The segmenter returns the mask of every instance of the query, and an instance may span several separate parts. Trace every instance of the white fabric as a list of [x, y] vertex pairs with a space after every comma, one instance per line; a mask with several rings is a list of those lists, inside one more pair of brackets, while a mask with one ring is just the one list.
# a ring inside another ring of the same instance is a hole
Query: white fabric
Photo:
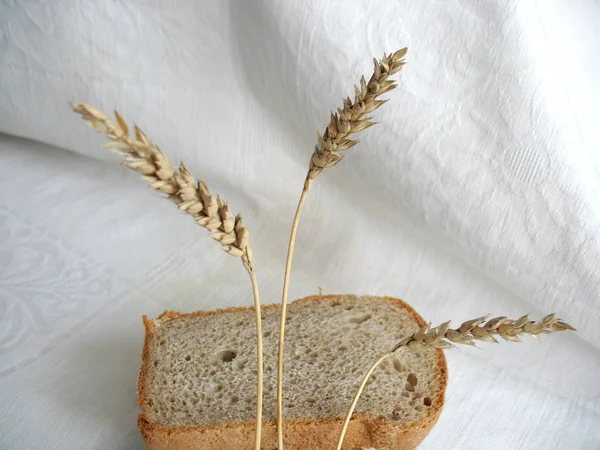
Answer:
[[68, 108], [68, 100], [84, 101], [108, 111], [117, 107], [126, 119], [138, 122], [175, 162], [181, 159], [245, 216], [255, 254], [264, 303], [278, 302], [289, 229], [316, 135], [362, 74], [371, 72], [370, 58], [408, 45], [408, 62], [388, 103], [375, 114], [379, 124], [367, 131], [338, 167], [326, 170], [313, 185], [299, 230], [290, 297], [295, 298], [318, 292], [383, 294], [404, 298], [431, 322], [467, 319], [487, 312], [516, 316], [530, 312], [535, 319], [554, 310], [580, 331], [549, 336], [541, 343], [482, 345], [485, 350], [465, 349], [447, 352], [450, 374], [445, 410], [422, 449], [600, 449], [600, 326], [600, 150], [599, 6], [597, 2], [471, 1], [249, 1], [155, 2], [59, 0], [1, 3], [0, 8], [0, 133], [0, 261], [0, 449], [144, 448], [137, 429], [136, 380], [143, 337], [140, 316], [172, 309], [185, 311], [252, 304], [250, 286], [240, 261], [224, 254], [202, 229], [148, 189], [114, 157], [97, 148], [102, 141]]

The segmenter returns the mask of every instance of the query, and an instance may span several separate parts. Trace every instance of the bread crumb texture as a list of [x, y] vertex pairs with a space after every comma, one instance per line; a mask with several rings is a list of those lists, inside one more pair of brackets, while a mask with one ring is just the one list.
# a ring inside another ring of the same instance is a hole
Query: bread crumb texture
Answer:
[[[141, 402], [147, 422], [155, 426], [171, 428], [188, 427], [209, 427], [217, 425], [253, 423], [256, 410], [256, 348], [254, 314], [251, 309], [234, 308], [229, 311], [189, 314], [166, 314], [152, 322], [151, 333], [147, 337], [145, 361], [140, 382]], [[284, 415], [286, 420], [343, 419], [364, 374], [377, 357], [425, 323], [410, 307], [399, 300], [386, 297], [348, 296], [318, 296], [294, 302], [288, 308], [285, 356], [284, 391]], [[436, 420], [443, 402], [446, 383], [446, 366], [441, 352], [432, 349], [416, 352], [404, 348], [377, 368], [371, 377], [356, 408], [356, 416], [366, 415], [377, 421], [409, 425]], [[276, 363], [278, 344], [279, 306], [263, 307], [263, 327], [265, 370], [264, 421], [274, 421], [276, 413]]]

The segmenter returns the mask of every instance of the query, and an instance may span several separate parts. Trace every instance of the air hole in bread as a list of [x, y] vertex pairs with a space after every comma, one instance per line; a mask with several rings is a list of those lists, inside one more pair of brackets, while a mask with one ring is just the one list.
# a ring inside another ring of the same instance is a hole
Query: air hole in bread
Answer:
[[272, 333], [271, 331], [267, 331], [264, 333], [264, 337], [270, 337]]
[[213, 392], [220, 392], [223, 388], [223, 386], [219, 383], [211, 383], [210, 387], [210, 391]]
[[232, 350], [225, 350], [221, 352], [220, 351], [219, 358], [220, 360], [224, 362], [230, 362], [234, 360], [237, 356], [236, 352]]
[[398, 420], [400, 417], [400, 412], [398, 410], [394, 410], [389, 416], [390, 419], [393, 420]]
[[191, 360], [191, 356], [190, 355], [186, 355], [188, 356], [185, 356], [185, 361], [189, 361]]
[[232, 404], [234, 404], [238, 402], [239, 401], [239, 397], [234, 395], [235, 396], [232, 396], [230, 400]]
[[351, 323], [361, 324], [365, 322], [370, 319], [371, 319], [372, 315], [373, 314], [368, 313], [364, 313], [353, 317], [348, 320]]
[[343, 346], [341, 346], [337, 349], [340, 351], [346, 351], [347, 349], [347, 347], [342, 345]]
[[410, 385], [414, 387], [417, 385], [418, 381], [416, 374], [412, 373], [409, 373], [407, 380]]
[[405, 388], [406, 391], [410, 392], [414, 392], [415, 390], [414, 385], [413, 387], [410, 383], [406, 383]]
[[402, 372], [403, 369], [400, 360], [396, 358], [393, 358], [392, 362], [394, 369], [398, 372]]
[[347, 311], [351, 310], [355, 307], [352, 305], [347, 305], [343, 308]]

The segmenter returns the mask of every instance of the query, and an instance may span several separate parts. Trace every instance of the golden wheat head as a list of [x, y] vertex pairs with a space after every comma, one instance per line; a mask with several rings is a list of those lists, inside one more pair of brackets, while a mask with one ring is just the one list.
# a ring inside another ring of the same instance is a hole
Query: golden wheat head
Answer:
[[92, 106], [85, 104], [71, 104], [72, 108], [77, 112], [90, 127], [106, 136], [110, 142], [101, 146], [125, 156], [123, 164], [141, 174], [149, 183], [149, 187], [165, 194], [183, 211], [192, 216], [198, 224], [208, 229], [211, 237], [220, 243], [222, 249], [231, 255], [240, 257], [248, 270], [253, 270], [252, 252], [249, 246], [249, 233], [243, 224], [241, 215], [233, 216], [226, 203], [219, 195], [214, 196], [203, 180], [196, 180], [182, 162], [176, 170], [161, 149], [153, 143], [143, 131], [135, 124], [132, 137], [126, 123], [119, 113], [115, 111], [116, 124], [111, 121], [103, 112]]

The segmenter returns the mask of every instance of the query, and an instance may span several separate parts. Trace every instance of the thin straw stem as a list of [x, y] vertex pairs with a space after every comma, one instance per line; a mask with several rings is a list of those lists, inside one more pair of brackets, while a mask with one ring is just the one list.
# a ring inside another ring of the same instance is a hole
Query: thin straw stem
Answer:
[[255, 450], [261, 450], [262, 419], [263, 399], [263, 354], [262, 329], [261, 310], [258, 285], [253, 265], [251, 268], [246, 267], [250, 276], [253, 290], [254, 301], [256, 317], [257, 354], [257, 397], [256, 420], [255, 443]]
[[284, 280], [280, 317], [280, 329], [279, 338], [278, 361], [277, 386], [277, 423], [278, 449], [283, 450], [284, 446], [283, 439], [283, 368], [284, 348], [285, 328], [289, 282], [292, 263], [296, 237], [300, 217], [305, 200], [312, 183], [312, 179], [307, 177], [304, 184], [303, 190], [298, 203], [297, 208], [292, 227], [287, 255]]
[[386, 359], [394, 354], [391, 352], [387, 352], [380, 357], [369, 369], [364, 376], [360, 385], [355, 395], [352, 403], [346, 416], [341, 433], [340, 434], [336, 449], [337, 450], [341, 450], [343, 441], [345, 435], [350, 421], [355, 408], [368, 380], [375, 369]]

